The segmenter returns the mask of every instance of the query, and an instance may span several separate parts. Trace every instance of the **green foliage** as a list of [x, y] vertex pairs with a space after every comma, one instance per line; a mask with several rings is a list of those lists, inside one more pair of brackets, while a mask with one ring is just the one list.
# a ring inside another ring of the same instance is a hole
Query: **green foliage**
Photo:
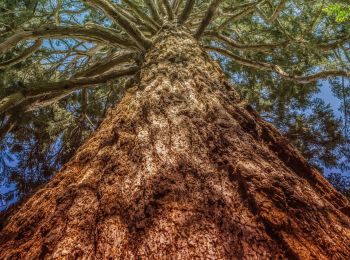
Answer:
[[[1, 157], [8, 158], [5, 163], [0, 161], [0, 168], [3, 172], [0, 175], [0, 182], [9, 182], [16, 185], [16, 192], [17, 196], [21, 197], [31, 192], [51, 178], [56, 171], [73, 156], [76, 150], [83, 144], [86, 139], [99, 125], [110, 107], [114, 106], [121, 97], [121, 89], [119, 84], [105, 86], [98, 89], [92, 89], [88, 91], [89, 105], [84, 112], [81, 105], [82, 95], [82, 91], [78, 91], [54, 105], [34, 111], [25, 113], [18, 111], [17, 125], [9, 135], [0, 143]], [[14, 163], [15, 167], [11, 167]]]
[[324, 12], [329, 16], [330, 16], [334, 17], [336, 22], [340, 23], [343, 22], [350, 21], [350, 5], [335, 3], [337, 4], [332, 4], [323, 9]]

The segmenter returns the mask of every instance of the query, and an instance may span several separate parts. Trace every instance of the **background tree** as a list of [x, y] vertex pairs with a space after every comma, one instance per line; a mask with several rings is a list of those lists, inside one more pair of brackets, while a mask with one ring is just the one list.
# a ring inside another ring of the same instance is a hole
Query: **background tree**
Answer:
[[[145, 79], [140, 78], [140, 72], [152, 75], [146, 65], [153, 66], [145, 55], [151, 56], [159, 36], [182, 26], [215, 58], [219, 61], [235, 87], [262, 117], [276, 125], [298, 148], [311, 163], [319, 168], [326, 167], [336, 167], [343, 171], [348, 171], [349, 159], [348, 110], [349, 88], [346, 84], [349, 73], [348, 63], [350, 29], [346, 1], [291, 1], [287, 0], [273, 1], [196, 1], [192, 0], [158, 1], [126, 1], [92, 0], [86, 1], [6, 1], [1, 4], [1, 36], [0, 51], [2, 59], [0, 63], [1, 97], [0, 101], [2, 149], [2, 180], [16, 183], [16, 191], [21, 197], [49, 180], [54, 172], [71, 159], [76, 150], [92, 132], [96, 130], [108, 113], [108, 108], [118, 103], [126, 90], [137, 85], [142, 86], [146, 85]], [[315, 98], [323, 79], [329, 79], [335, 94], [341, 101], [342, 120], [337, 119], [330, 108], [323, 100]], [[268, 235], [283, 240], [283, 249], [269, 249], [276, 254], [299, 256], [307, 253], [296, 250], [281, 234], [271, 231]], [[171, 64], [185, 65], [191, 58], [184, 59], [182, 51], [172, 53], [174, 45], [162, 50]], [[317, 183], [329, 192], [331, 198], [346, 212], [346, 203], [318, 177], [312, 183]], [[230, 178], [233, 166], [222, 156], [219, 169], [224, 169]], [[298, 170], [287, 164], [295, 171], [309, 172], [303, 160], [298, 157]], [[247, 132], [254, 131], [254, 125], [247, 119], [243, 128]], [[268, 130], [266, 143], [275, 143], [273, 130]], [[272, 150], [279, 149], [290, 151], [279, 140]], [[268, 216], [264, 223], [266, 229], [275, 228]], [[102, 143], [109, 142], [106, 136], [97, 135]], [[161, 52], [153, 58], [162, 65]], [[51, 252], [54, 248], [42, 248], [43, 255]], [[213, 156], [220, 155], [225, 148], [224, 144]], [[309, 250], [322, 254], [319, 250], [310, 245]], [[185, 42], [178, 41], [179, 47], [187, 48]], [[76, 157], [87, 149], [89, 142]], [[242, 110], [243, 118], [249, 118]], [[160, 66], [156, 72], [161, 76]], [[304, 196], [301, 200], [311, 202]], [[254, 119], [266, 130], [258, 119]], [[218, 76], [212, 69], [208, 70]]]

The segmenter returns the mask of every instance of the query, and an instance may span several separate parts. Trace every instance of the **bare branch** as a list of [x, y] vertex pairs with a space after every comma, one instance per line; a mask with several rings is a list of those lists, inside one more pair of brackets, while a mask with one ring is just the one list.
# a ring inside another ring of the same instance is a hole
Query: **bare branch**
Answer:
[[55, 18], [55, 22], [58, 27], [60, 24], [60, 11], [62, 7], [62, 0], [57, 0], [57, 4], [55, 10], [53, 11], [53, 15]]
[[34, 44], [29, 48], [24, 51], [21, 55], [15, 58], [0, 63], [0, 69], [3, 69], [7, 67], [15, 65], [23, 61], [33, 54], [33, 53], [39, 49], [42, 43], [42, 40], [40, 39], [38, 40], [36, 40]]
[[303, 84], [307, 84], [324, 78], [342, 76], [346, 77], [350, 77], [350, 71], [332, 70], [326, 71], [322, 71], [311, 75], [305, 76], [299, 76], [291, 75], [286, 72], [280, 67], [278, 65], [262, 62], [255, 61], [241, 57], [232, 53], [225, 49], [220, 48], [211, 46], [206, 46], [207, 49], [217, 52], [231, 58], [233, 60], [239, 64], [245, 66], [265, 71], [269, 71], [274, 72], [286, 79], [292, 81]]
[[143, 34], [130, 20], [120, 13], [118, 8], [114, 5], [108, 1], [104, 0], [83, 0], [86, 2], [90, 4], [90, 5], [101, 9], [119, 25], [123, 28], [126, 33], [134, 40], [138, 47], [142, 49], [143, 50], [147, 49], [151, 44], [150, 40], [146, 38]]
[[184, 24], [189, 17], [192, 12], [193, 9], [195, 4], [195, 0], [187, 0], [185, 4], [185, 6], [180, 15], [178, 19], [178, 23], [180, 24]]
[[156, 4], [160, 14], [162, 17], [166, 15], [166, 12], [163, 5], [163, 0], [156, 0]]
[[14, 93], [0, 100], [0, 114], [2, 114], [12, 107], [16, 106], [29, 99], [41, 97], [46, 95], [63, 94], [68, 91], [73, 91], [79, 89], [85, 88], [94, 85], [105, 83], [110, 80], [116, 79], [116, 78], [124, 76], [133, 75], [139, 68], [138, 66], [132, 65], [131, 66], [125, 67], [118, 70], [114, 70], [110, 72], [101, 75], [89, 77], [74, 78], [57, 82], [41, 83], [32, 84], [27, 86], [24, 86], [22, 90]]
[[0, 44], [0, 54], [4, 53], [8, 51], [17, 44], [22, 41], [27, 40], [34, 40], [42, 38], [78, 38], [91, 41], [102, 43], [109, 45], [114, 45], [126, 47], [130, 47], [130, 43], [128, 40], [121, 37], [112, 31], [105, 28], [87, 28], [76, 26], [69, 27], [55, 27], [43, 29], [31, 30], [26, 30], [16, 33], [8, 38]]
[[163, 23], [161, 18], [160, 17], [154, 2], [152, 1], [154, 0], [144, 0], [144, 1], [148, 7], [150, 11], [151, 15], [154, 20], [160, 24], [162, 24]]
[[175, 16], [176, 15], [178, 15], [179, 11], [179, 9], [183, 1], [184, 0], [174, 0], [172, 4], [172, 8], [173, 8]]
[[[91, 66], [87, 69], [74, 75], [72, 78], [79, 78], [88, 76], [89, 77], [95, 76], [99, 74], [102, 74], [123, 63], [131, 61], [138, 54], [135, 52], [126, 51], [122, 51], [114, 54], [111, 58], [107, 57], [106, 59], [97, 62]], [[76, 89], [72, 90], [64, 91], [61, 93], [57, 93], [38, 97], [40, 98], [31, 99], [27, 100], [24, 104], [25, 105], [21, 104], [26, 112], [35, 110], [40, 108], [45, 107], [57, 102], [62, 99], [71, 94]]]
[[121, 33], [114, 29], [105, 27], [94, 23], [89, 22], [85, 24], [86, 28], [91, 30], [95, 32], [98, 32], [107, 34], [109, 33], [113, 35], [113, 40], [116, 41], [118, 40], [118, 42], [116, 42], [118, 46], [126, 48], [130, 48], [134, 49], [138, 47], [131, 41], [129, 37], [127, 37], [128, 35], [125, 37], [122, 36]]
[[149, 24], [152, 28], [157, 29], [160, 27], [158, 23], [156, 22], [141, 10], [133, 1], [129, 0], [123, 0], [131, 9], [133, 11], [147, 24]]
[[59, 94], [47, 95], [34, 99], [29, 99], [25, 102], [20, 104], [22, 105], [21, 106], [25, 112], [29, 112], [32, 111], [45, 107], [49, 106], [70, 95], [73, 91], [66, 91]]
[[94, 64], [87, 69], [82, 72], [76, 74], [75, 77], [78, 77], [89, 76], [89, 77], [104, 73], [114, 67], [121, 64], [121, 63], [128, 62], [132, 61], [137, 55], [137, 53], [136, 52], [126, 51], [122, 51], [116, 53], [111, 56], [113, 57], [108, 57], [105, 59], [101, 61], [99, 61]]
[[211, 21], [221, 1], [222, 0], [212, 0], [212, 1], [209, 6], [206, 13], [201, 22], [195, 34], [195, 38], [200, 38]]
[[164, 5], [166, 9], [167, 14], [170, 21], [171, 21], [175, 18], [174, 17], [173, 11], [168, 0], [162, 0]]

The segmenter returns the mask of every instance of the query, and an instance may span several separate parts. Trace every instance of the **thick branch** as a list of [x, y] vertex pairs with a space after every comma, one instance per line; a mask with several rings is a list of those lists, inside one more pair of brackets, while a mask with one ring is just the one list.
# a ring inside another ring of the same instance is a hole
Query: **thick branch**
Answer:
[[87, 28], [76, 26], [69, 27], [56, 27], [43, 29], [31, 30], [25, 30], [17, 33], [11, 36], [4, 41], [0, 45], [0, 54], [8, 51], [17, 44], [22, 41], [27, 40], [34, 40], [44, 38], [76, 38], [98, 42], [110, 45], [116, 45], [125, 47], [130, 46], [130, 42], [128, 40], [121, 37], [110, 30], [106, 29], [96, 28]]
[[162, 24], [163, 23], [158, 12], [154, 2], [152, 1], [154, 0], [144, 0], [144, 1], [148, 7], [150, 11], [151, 15], [154, 20], [160, 24]]
[[133, 11], [146, 23], [144, 24], [148, 24], [153, 27], [151, 28], [158, 29], [160, 27], [158, 23], [156, 22], [146, 14], [131, 0], [123, 0], [131, 9]]
[[187, 0], [185, 4], [185, 6], [183, 10], [178, 19], [178, 23], [180, 24], [184, 24], [189, 17], [192, 12], [193, 9], [195, 4], [195, 0]]
[[26, 112], [34, 111], [41, 108], [49, 106], [70, 95], [73, 91], [66, 91], [59, 94], [47, 95], [44, 96], [36, 99], [29, 99], [25, 102], [20, 105], [24, 108], [22, 109]]
[[111, 28], [107, 28], [98, 24], [88, 22], [85, 26], [86, 26], [86, 28], [96, 32], [99, 32], [107, 34], [107, 33], [111, 33], [111, 34], [119, 39], [119, 41], [117, 44], [118, 46], [126, 48], [137, 48], [137, 46], [131, 41], [129, 37], [126, 37], [129, 35], [125, 35], [125, 37], [124, 37], [120, 35], [121, 33], [116, 30]]
[[14, 93], [0, 100], [0, 114], [2, 114], [11, 108], [31, 98], [36, 98], [48, 95], [60, 94], [68, 91], [72, 91], [86, 87], [99, 84], [105, 83], [110, 80], [120, 77], [134, 74], [140, 67], [133, 65], [126, 67], [119, 69], [121, 70], [116, 70], [100, 75], [91, 77], [87, 77], [75, 78], [67, 80], [56, 82], [33, 84], [26, 86], [24, 86], [22, 90]]
[[163, 5], [163, 0], [156, 0], [157, 9], [162, 17], [166, 15], [166, 12]]
[[211, 21], [221, 1], [222, 0], [212, 0], [205, 15], [202, 20], [195, 34], [195, 38], [200, 38]]
[[64, 81], [46, 83], [36, 84], [34, 86], [28, 86], [24, 92], [23, 92], [27, 99], [29, 96], [30, 98], [43, 96], [43, 95], [59, 93], [69, 90], [71, 91], [83, 88], [84, 87], [104, 83], [108, 82], [107, 81], [115, 79], [119, 77], [131, 75], [135, 73], [139, 68], [139, 67], [135, 65], [124, 67], [118, 70], [114, 70], [110, 72], [104, 74], [91, 77], [87, 77], [75, 78], [68, 80], [62, 80]]
[[211, 46], [205, 47], [210, 50], [224, 55], [230, 58], [239, 64], [245, 66], [257, 69], [259, 70], [275, 72], [282, 77], [288, 80], [303, 84], [307, 84], [324, 78], [342, 76], [346, 77], [350, 77], [350, 71], [331, 70], [327, 71], [322, 71], [311, 75], [305, 76], [299, 76], [291, 75], [286, 72], [280, 67], [278, 65], [262, 62], [255, 61], [241, 57], [232, 53], [225, 49], [220, 48]]
[[89, 76], [89, 77], [104, 73], [109, 70], [118, 65], [124, 62], [129, 62], [136, 57], [137, 53], [135, 52], [126, 51], [122, 51], [122, 52], [115, 53], [112, 57], [107, 57], [107, 59], [97, 62], [93, 65], [91, 66], [87, 69], [82, 72], [81, 72], [74, 76], [77, 77]]
[[117, 10], [116, 5], [114, 5], [108, 1], [104, 0], [85, 0], [85, 2], [86, 2], [93, 6], [101, 9], [110, 17], [120, 26], [124, 29], [124, 30], [135, 42], [142, 50], [147, 49], [151, 44], [150, 40], [146, 38], [143, 34], [130, 20], [120, 13], [118, 9]]
[[0, 63], [0, 69], [3, 69], [7, 67], [15, 65], [23, 61], [33, 54], [33, 53], [39, 49], [42, 43], [42, 40], [40, 39], [38, 40], [36, 40], [36, 41], [31, 47], [27, 49], [19, 56], [15, 58]]
[[[119, 52], [113, 55], [112, 58], [107, 57], [106, 59], [95, 63], [87, 69], [81, 72], [74, 75], [73, 78], [77, 78], [84, 77], [88, 76], [89, 77], [95, 76], [100, 74], [101, 75], [114, 67], [118, 66], [122, 63], [127, 62], [134, 58], [138, 54], [134, 52], [124, 51], [123, 52]], [[69, 90], [58, 94], [48, 95], [34, 99], [28, 100], [24, 106], [26, 111], [31, 111], [35, 110], [39, 108], [45, 107], [57, 102], [62, 99], [71, 94], [75, 90]]]
[[179, 9], [183, 1], [184, 0], [174, 0], [172, 4], [172, 7], [174, 11], [174, 14], [177, 15], [179, 11]]
[[60, 16], [60, 11], [62, 8], [62, 0], [57, 0], [57, 4], [55, 10], [53, 11], [53, 15], [55, 18], [55, 23], [58, 27], [59, 26], [61, 22], [60, 19], [61, 21]]
[[170, 5], [169, 1], [167, 0], [163, 0], [163, 3], [166, 9], [169, 20], [172, 21], [174, 18], [174, 16], [172, 8]]

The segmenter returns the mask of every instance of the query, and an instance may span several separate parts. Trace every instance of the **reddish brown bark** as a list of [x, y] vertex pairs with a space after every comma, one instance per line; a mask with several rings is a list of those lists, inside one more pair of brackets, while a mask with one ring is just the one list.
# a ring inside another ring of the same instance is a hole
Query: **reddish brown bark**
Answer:
[[0, 259], [193, 259], [266, 259], [277, 258], [316, 259], [348, 259], [350, 255], [350, 214], [348, 201], [327, 182], [274, 127], [260, 119], [258, 115], [241, 100], [229, 84], [218, 65], [214, 63], [191, 36], [183, 31], [164, 30], [154, 41], [153, 46], [145, 57], [139, 85], [129, 90], [116, 108], [111, 111], [98, 130], [77, 153], [75, 157], [42, 189], [23, 205], [19, 211], [11, 217], [1, 233], [0, 242]]

